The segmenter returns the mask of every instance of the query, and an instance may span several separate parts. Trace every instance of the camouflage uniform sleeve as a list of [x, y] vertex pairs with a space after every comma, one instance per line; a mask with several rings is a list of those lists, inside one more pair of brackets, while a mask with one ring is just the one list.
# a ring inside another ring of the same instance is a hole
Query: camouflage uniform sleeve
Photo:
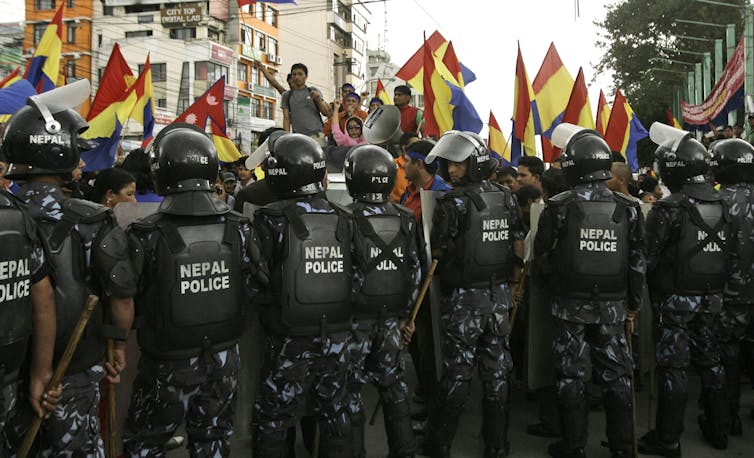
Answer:
[[645, 287], [646, 271], [646, 251], [643, 230], [644, 232], [644, 225], [643, 214], [638, 207], [629, 207], [629, 215], [629, 279], [628, 297], [627, 305], [629, 310], [638, 311], [641, 307]]
[[36, 238], [31, 241], [30, 261], [29, 266], [31, 274], [31, 283], [34, 284], [42, 280], [46, 277], [51, 274], [53, 270], [48, 261], [48, 258], [41, 234], [38, 234]]
[[[731, 216], [726, 237], [726, 249], [728, 264], [728, 275], [725, 288], [725, 295], [729, 298], [738, 298], [745, 289], [752, 281], [752, 266], [753, 254], [748, 250], [754, 250], [754, 209], [751, 204], [744, 204], [736, 203], [728, 210]], [[745, 192], [740, 189], [736, 192]]]
[[409, 294], [409, 299], [405, 316], [409, 316], [418, 297], [420, 285], [422, 277], [421, 265], [419, 255], [419, 250], [417, 242], [417, 234], [418, 226], [412, 218], [411, 225], [408, 259], [407, 258], [409, 277], [409, 284], [411, 288], [411, 294]]
[[649, 212], [646, 221], [646, 271], [648, 275], [652, 274], [659, 264], [663, 252], [669, 240], [671, 232], [671, 221], [666, 209], [655, 205]]
[[521, 210], [517, 200], [512, 193], [508, 197], [510, 201], [509, 204], [513, 211], [513, 214], [511, 224], [511, 236], [513, 240], [519, 240], [523, 241], [526, 236], [526, 230], [523, 223], [523, 218]]
[[130, 258], [128, 238], [121, 227], [113, 223], [112, 225], [103, 225], [98, 231], [106, 231], [102, 236], [98, 233], [97, 246], [93, 246], [93, 270], [98, 277], [99, 283], [103, 288], [104, 295], [120, 298], [126, 298], [133, 297], [137, 291], [137, 276], [132, 262]]

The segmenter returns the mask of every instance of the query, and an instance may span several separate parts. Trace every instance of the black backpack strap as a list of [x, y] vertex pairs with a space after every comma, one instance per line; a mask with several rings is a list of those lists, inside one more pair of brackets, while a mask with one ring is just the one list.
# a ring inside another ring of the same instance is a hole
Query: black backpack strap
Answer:
[[692, 257], [702, 251], [707, 244], [714, 242], [718, 243], [721, 248], [724, 248], [726, 244], [724, 240], [720, 238], [718, 233], [727, 223], [725, 216], [724, 206], [723, 211], [720, 219], [714, 227], [709, 226], [702, 217], [696, 206], [692, 204], [686, 199], [680, 201], [680, 206], [686, 211], [693, 224], [701, 229], [707, 234], [705, 238], [697, 243], [695, 247], [691, 249], [686, 253], [681, 253], [681, 259], [688, 257]]
[[469, 198], [478, 211], [486, 210], [487, 206], [484, 200], [481, 198], [480, 193], [474, 190], [466, 190], [462, 194]]
[[365, 263], [365, 271], [370, 272], [376, 268], [379, 264], [385, 260], [389, 260], [393, 262], [401, 273], [406, 273], [406, 266], [405, 259], [402, 259], [395, 255], [394, 249], [405, 242], [407, 235], [403, 229], [403, 221], [400, 222], [402, 227], [390, 243], [385, 243], [382, 239], [375, 231], [368, 218], [362, 215], [354, 214], [354, 219], [357, 227], [362, 234], [373, 243], [376, 247], [380, 249], [380, 254], [373, 259]]
[[177, 229], [176, 226], [169, 221], [162, 219], [157, 223], [157, 227], [164, 239], [170, 252], [175, 254], [183, 250], [186, 246], [184, 241]]
[[296, 206], [294, 202], [292, 204], [285, 206], [282, 210], [283, 215], [285, 216], [294, 232], [299, 240], [304, 240], [309, 238], [310, 232], [308, 228], [301, 217], [296, 210]]

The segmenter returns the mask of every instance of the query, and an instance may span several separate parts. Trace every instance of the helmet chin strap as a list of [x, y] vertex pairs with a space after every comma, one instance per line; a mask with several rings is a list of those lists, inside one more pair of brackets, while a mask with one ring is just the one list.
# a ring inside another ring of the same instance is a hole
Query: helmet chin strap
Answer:
[[45, 130], [50, 134], [56, 134], [60, 132], [62, 128], [61, 124], [56, 120], [54, 118], [48, 107], [43, 103], [42, 103], [35, 97], [29, 97], [29, 103], [35, 108], [39, 111], [45, 121]]

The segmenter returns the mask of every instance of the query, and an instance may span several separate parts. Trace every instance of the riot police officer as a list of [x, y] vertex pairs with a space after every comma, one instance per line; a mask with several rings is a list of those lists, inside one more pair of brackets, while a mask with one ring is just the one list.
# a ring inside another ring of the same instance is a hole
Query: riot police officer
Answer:
[[351, 229], [349, 221], [325, 198], [323, 181], [326, 174], [326, 162], [322, 148], [312, 139], [302, 134], [285, 134], [276, 139], [263, 166], [270, 189], [281, 199], [257, 211], [253, 223], [261, 243], [263, 261], [270, 266], [270, 284], [260, 302], [260, 319], [266, 332], [266, 356], [260, 389], [256, 402], [255, 448], [257, 456], [272, 457], [287, 457], [286, 431], [305, 410], [307, 397], [320, 419], [319, 457], [351, 457], [351, 432], [345, 384], [349, 356], [348, 345], [351, 323], [352, 278], [353, 279]]
[[637, 203], [626, 196], [609, 190], [603, 182], [611, 177], [612, 155], [609, 147], [597, 132], [565, 123], [559, 125], [553, 133], [553, 144], [562, 148], [561, 164], [566, 180], [573, 189], [557, 194], [549, 199], [540, 220], [534, 244], [535, 267], [534, 276], [537, 282], [551, 288], [551, 308], [554, 319], [553, 355], [555, 363], [556, 384], [563, 439], [549, 446], [548, 451], [553, 457], [583, 457], [587, 438], [587, 410], [584, 381], [587, 371], [589, 354], [593, 354], [592, 367], [605, 392], [606, 427], [609, 446], [613, 457], [627, 457], [632, 455], [632, 391], [630, 375], [633, 368], [624, 328], [625, 319], [632, 320], [641, 305], [645, 276], [645, 256], [642, 231], [643, 219]]
[[373, 145], [361, 145], [351, 149], [345, 158], [344, 171], [347, 188], [354, 201], [347, 210], [354, 223], [355, 264], [359, 286], [353, 304], [354, 319], [350, 347], [351, 360], [348, 378], [348, 390], [353, 439], [354, 457], [364, 457], [364, 416], [361, 389], [369, 381], [379, 388], [379, 399], [383, 407], [385, 425], [391, 458], [413, 457], [415, 452], [415, 440], [411, 426], [407, 389], [402, 358], [401, 331], [416, 299], [421, 274], [416, 241], [416, 224], [411, 211], [390, 201], [390, 197], [395, 181], [397, 167], [391, 155], [381, 147]]
[[[10, 162], [7, 177], [25, 181], [17, 195], [28, 205], [30, 214], [38, 225], [48, 247], [55, 273], [56, 337], [53, 361], [57, 366], [90, 292], [97, 294], [103, 305], [92, 314], [63, 381], [63, 392], [59, 407], [43, 425], [40, 435], [40, 455], [82, 454], [99, 456], [103, 454], [97, 411], [100, 396], [99, 383], [104, 374], [111, 383], [119, 383], [119, 373], [125, 366], [125, 337], [133, 322], [133, 295], [136, 289], [135, 275], [129, 258], [127, 237], [114, 220], [110, 209], [100, 204], [65, 197], [61, 187], [71, 179], [71, 172], [80, 164], [80, 151], [88, 146], [79, 136], [88, 126], [83, 118], [71, 107], [80, 105], [89, 95], [89, 84], [86, 79], [28, 99], [30, 103], [14, 114], [8, 122], [2, 147], [5, 158]], [[9, 439], [15, 446], [29, 422], [26, 412], [19, 412], [12, 421], [14, 430]], [[105, 349], [103, 337], [116, 338], [114, 364], [103, 363]], [[110, 324], [103, 324], [104, 315], [109, 316]]]
[[655, 122], [650, 129], [650, 138], [659, 145], [655, 153], [655, 169], [673, 194], [656, 203], [648, 215], [646, 224], [647, 246], [647, 271], [657, 333], [656, 349], [658, 389], [656, 428], [640, 439], [639, 452], [667, 456], [681, 456], [680, 438], [683, 428], [688, 385], [686, 369], [692, 363], [701, 377], [704, 414], [699, 417], [701, 429], [706, 440], [716, 448], [723, 449], [727, 446], [728, 407], [725, 394], [725, 376], [720, 357], [715, 325], [722, 307], [722, 294], [725, 283], [725, 235], [727, 214], [720, 195], [708, 181], [710, 158], [703, 145], [691, 137], [690, 133]]
[[426, 158], [427, 164], [439, 158], [441, 176], [452, 181], [454, 188], [440, 199], [433, 218], [434, 226], [431, 235], [432, 255], [439, 260], [439, 276], [442, 293], [442, 319], [445, 332], [443, 343], [443, 373], [436, 396], [430, 404], [426, 450], [434, 457], [448, 456], [462, 410], [469, 396], [474, 367], [478, 366], [483, 388], [482, 423], [485, 457], [506, 457], [509, 446], [507, 439], [509, 388], [508, 376], [512, 365], [509, 344], [509, 309], [512, 304], [511, 290], [507, 281], [522, 263], [524, 233], [520, 209], [512, 193], [506, 188], [490, 182], [488, 178], [497, 165], [480, 137], [471, 132], [449, 131], [444, 134]]
[[264, 269], [259, 262], [259, 248], [248, 219], [234, 212], [214, 195], [213, 186], [218, 168], [217, 151], [206, 133], [194, 125], [176, 123], [161, 131], [154, 141], [155, 160], [153, 174], [158, 192], [165, 196], [156, 213], [130, 224], [129, 233], [135, 245], [137, 271], [140, 275], [140, 286], [136, 301], [139, 318], [138, 339], [142, 354], [134, 387], [124, 438], [124, 451], [129, 456], [165, 455], [164, 445], [185, 418], [191, 456], [229, 456], [233, 424], [234, 405], [240, 364], [238, 342], [242, 331], [243, 315], [256, 291], [257, 279], [266, 280]]
[[4, 272], [0, 277], [0, 327], [2, 334], [0, 349], [0, 405], [3, 409], [0, 419], [0, 436], [15, 408], [19, 371], [24, 362], [29, 347], [31, 351], [28, 386], [28, 397], [36, 414], [41, 416], [54, 409], [59, 390], [48, 394], [47, 399], [43, 398], [44, 391], [52, 375], [52, 360], [55, 338], [55, 315], [54, 292], [50, 278], [51, 269], [43, 248], [41, 238], [33, 221], [29, 216], [25, 204], [4, 189], [0, 189], [0, 268]]
[[740, 405], [741, 345], [754, 336], [749, 335], [754, 309], [754, 216], [754, 147], [749, 143], [740, 139], [727, 139], [715, 142], [711, 145], [712, 161], [712, 170], [716, 179], [721, 185], [720, 193], [727, 205], [729, 221], [728, 235], [726, 239], [728, 260], [722, 312], [720, 316], [720, 345], [721, 359], [725, 369], [727, 395], [730, 408], [730, 435], [738, 436], [742, 434], [742, 427], [739, 412]]

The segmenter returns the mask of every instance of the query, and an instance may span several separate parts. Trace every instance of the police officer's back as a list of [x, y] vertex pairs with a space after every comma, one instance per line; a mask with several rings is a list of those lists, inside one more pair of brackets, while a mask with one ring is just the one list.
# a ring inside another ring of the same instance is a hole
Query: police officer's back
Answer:
[[353, 219], [356, 276], [353, 306], [354, 319], [350, 349], [351, 359], [348, 383], [353, 434], [354, 456], [365, 456], [364, 441], [364, 407], [360, 391], [367, 382], [372, 382], [378, 387], [385, 420], [390, 456], [398, 458], [415, 456], [415, 443], [409, 410], [408, 393], [402, 361], [402, 332], [417, 296], [418, 283], [421, 277], [416, 239], [416, 224], [411, 211], [389, 200], [395, 181], [397, 167], [391, 155], [381, 147], [374, 145], [361, 145], [351, 149], [345, 158], [344, 172], [347, 188], [354, 201], [347, 208], [348, 216]]
[[631, 388], [630, 379], [632, 363], [625, 339], [624, 320], [632, 318], [640, 308], [644, 286], [645, 259], [642, 228], [642, 215], [637, 204], [627, 196], [610, 191], [603, 182], [611, 177], [612, 156], [609, 147], [597, 132], [568, 124], [560, 124], [553, 134], [553, 142], [562, 148], [561, 163], [566, 179], [573, 189], [550, 198], [540, 220], [534, 244], [535, 261], [533, 279], [551, 288], [555, 335], [553, 346], [563, 440], [550, 445], [548, 452], [555, 457], [583, 457], [587, 438], [587, 412], [584, 382], [588, 364], [584, 345], [591, 346], [593, 369], [606, 392], [605, 403], [608, 444], [614, 456], [629, 456], [632, 452]]
[[243, 316], [255, 291], [256, 279], [265, 277], [258, 256], [258, 247], [248, 220], [215, 197], [212, 186], [218, 170], [217, 152], [210, 138], [196, 126], [178, 123], [166, 128], [155, 138], [154, 149], [156, 156], [153, 171], [158, 192], [165, 196], [156, 213], [133, 223], [129, 228], [134, 245], [141, 282], [136, 302], [139, 319], [138, 335], [142, 356], [134, 389], [124, 442], [125, 451], [137, 457], [147, 451], [151, 454], [164, 454], [164, 445], [185, 418], [192, 454], [229, 456], [233, 426], [234, 402], [240, 361], [238, 343], [242, 332]]
[[722, 294], [725, 283], [725, 236], [727, 216], [722, 198], [708, 180], [710, 157], [704, 146], [693, 138], [690, 133], [655, 122], [650, 129], [650, 138], [659, 145], [655, 153], [655, 169], [673, 194], [654, 204], [647, 217], [646, 227], [647, 243], [647, 273], [658, 335], [656, 343], [658, 390], [657, 428], [642, 438], [638, 449], [643, 452], [680, 455], [680, 441], [688, 389], [686, 370], [691, 363], [701, 375], [704, 414], [699, 417], [699, 424], [706, 440], [716, 448], [726, 448], [728, 409], [724, 388], [725, 378], [719, 355], [718, 337], [715, 331], [715, 325], [722, 307]]
[[[125, 365], [125, 337], [132, 324], [133, 310], [132, 298], [136, 288], [134, 271], [129, 259], [125, 234], [115, 222], [108, 207], [86, 201], [66, 198], [62, 188], [71, 178], [71, 174], [79, 165], [81, 151], [89, 146], [78, 136], [89, 127], [82, 117], [70, 107], [79, 105], [89, 94], [89, 81], [82, 81], [30, 98], [29, 105], [15, 113], [7, 125], [2, 150], [10, 163], [6, 177], [26, 181], [17, 195], [28, 204], [30, 214], [37, 223], [49, 249], [56, 279], [55, 295], [57, 335], [54, 354], [54, 365], [59, 361], [90, 293], [95, 293], [101, 298], [103, 306], [95, 310], [79, 343], [63, 382], [61, 405], [51, 417], [41, 435], [42, 453], [61, 454], [72, 451], [96, 454], [103, 448], [97, 431], [92, 430], [91, 424], [98, 425], [96, 408], [99, 397], [98, 385], [106, 370], [111, 380], [117, 383], [119, 373]], [[105, 350], [104, 337], [115, 337], [115, 365], [103, 364]], [[22, 413], [18, 418], [19, 427], [15, 432], [20, 434], [27, 425]], [[105, 314], [113, 325], [104, 326]]]
[[350, 457], [350, 423], [347, 418], [345, 380], [348, 356], [347, 344], [351, 322], [352, 264], [351, 223], [325, 198], [323, 182], [325, 178], [326, 162], [321, 147], [312, 139], [301, 134], [285, 134], [276, 140], [263, 166], [270, 189], [281, 199], [257, 211], [253, 224], [260, 238], [263, 260], [270, 265], [270, 283], [261, 302], [260, 318], [267, 334], [268, 357], [256, 406], [256, 450], [259, 456], [281, 456], [287, 449], [285, 433], [302, 411], [307, 395], [326, 426], [321, 428], [320, 455]]
[[754, 148], [751, 144], [740, 139], [727, 139], [714, 142], [709, 149], [712, 154], [712, 169], [716, 180], [721, 184], [720, 193], [726, 203], [729, 219], [729, 226], [726, 237], [727, 270], [723, 309], [720, 320], [720, 334], [721, 359], [725, 369], [726, 389], [730, 411], [730, 435], [739, 435], [743, 434], [739, 413], [741, 393], [742, 354], [748, 354], [741, 348], [751, 344], [750, 334], [754, 301]]

